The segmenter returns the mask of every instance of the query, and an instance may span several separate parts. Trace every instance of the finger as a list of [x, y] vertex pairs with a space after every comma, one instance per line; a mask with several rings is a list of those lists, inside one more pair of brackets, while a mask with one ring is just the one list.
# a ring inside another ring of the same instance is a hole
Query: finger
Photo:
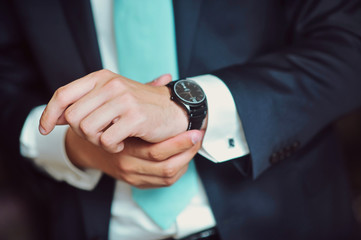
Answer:
[[165, 74], [155, 79], [151, 82], [147, 83], [148, 85], [155, 86], [163, 86], [167, 84], [172, 81], [172, 77], [171, 74]]
[[65, 110], [58, 119], [56, 125], [64, 125], [68, 124], [68, 123], [65, 118]]
[[135, 175], [129, 175], [122, 177], [121, 176], [121, 180], [125, 181], [129, 184], [135, 187], [143, 189], [158, 188], [163, 187], [167, 187], [172, 185], [176, 182], [184, 175], [188, 168], [188, 164], [181, 169], [180, 170], [174, 177], [166, 178], [151, 176], [143, 175], [139, 175], [133, 174]]
[[[105, 121], [109, 120], [108, 124], [115, 118], [113, 117], [110, 119], [105, 119], [106, 116], [102, 114], [104, 104], [110, 100], [116, 93], [123, 90], [116, 89], [114, 92], [112, 84], [115, 81], [111, 80], [111, 81], [100, 88], [94, 89], [70, 106], [65, 112], [65, 119], [69, 124], [77, 133], [86, 137], [92, 137], [88, 135], [92, 133], [95, 134], [95, 130], [88, 127], [88, 121], [83, 121], [90, 115], [94, 115], [92, 119], [96, 118], [103, 119]], [[113, 108], [116, 107], [114, 103]], [[95, 111], [99, 109], [101, 111]], [[116, 111], [113, 112], [116, 113]]]
[[188, 165], [189, 161], [192, 159], [199, 149], [201, 143], [198, 143], [190, 149], [172, 157], [167, 160], [160, 162], [149, 161], [145, 161], [141, 159], [131, 157], [125, 158], [120, 159], [118, 165], [121, 170], [130, 174], [134, 174], [151, 176], [165, 178], [171, 178], [177, 175], [178, 172], [186, 165]]
[[175, 155], [183, 152], [189, 149], [202, 140], [204, 133], [203, 131], [196, 130], [192, 130], [180, 134], [176, 136], [159, 143], [154, 143], [156, 144], [146, 142], [139, 139], [128, 139], [125, 143], [126, 151], [129, 155], [146, 160], [157, 161], [162, 161], [167, 159]]
[[105, 150], [110, 153], [117, 153], [122, 151], [124, 147], [124, 142], [123, 142], [126, 138], [134, 136], [135, 129], [139, 126], [139, 122], [143, 120], [138, 117], [133, 117], [129, 115], [120, 116], [118, 120], [108, 128], [102, 133], [99, 140], [101, 147]]
[[[118, 179], [121, 179], [134, 186], [141, 187], [161, 187], [168, 186], [172, 184], [180, 178], [185, 172], [188, 166], [188, 161], [186, 160], [184, 164], [180, 164], [176, 171], [170, 175], [158, 174], [153, 174], [154, 169], [161, 169], [162, 165], [158, 162], [154, 162], [146, 161], [139, 159], [131, 157], [125, 158], [123, 157], [117, 160], [116, 167], [118, 170], [114, 171], [114, 168], [109, 169], [105, 169], [105, 172], [109, 174]], [[179, 161], [178, 159], [174, 159], [174, 161]]]
[[94, 88], [96, 82], [92, 80], [94, 74], [89, 74], [89, 75], [74, 81], [60, 88], [55, 92], [44, 111], [41, 117], [39, 125], [39, 129], [41, 134], [45, 135], [51, 132], [55, 126], [58, 120], [66, 109], [70, 105], [79, 99]]
[[119, 120], [119, 116], [123, 113], [126, 107], [124, 104], [119, 104], [115, 101], [109, 101], [104, 104], [95, 110], [83, 119], [80, 123], [79, 127], [82, 132], [87, 140], [98, 146], [101, 146], [100, 139], [100, 135], [105, 131], [113, 124]]

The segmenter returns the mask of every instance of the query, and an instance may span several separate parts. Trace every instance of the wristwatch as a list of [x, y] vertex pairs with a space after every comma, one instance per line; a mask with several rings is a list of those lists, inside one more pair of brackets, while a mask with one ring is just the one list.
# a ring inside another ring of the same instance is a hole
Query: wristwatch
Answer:
[[189, 79], [181, 79], [179, 80], [173, 81], [167, 84], [171, 92], [171, 100], [175, 102], [186, 110], [188, 117], [189, 121], [187, 130], [200, 129], [205, 118], [207, 114], [207, 103], [206, 96], [204, 92], [200, 86], [194, 81]]

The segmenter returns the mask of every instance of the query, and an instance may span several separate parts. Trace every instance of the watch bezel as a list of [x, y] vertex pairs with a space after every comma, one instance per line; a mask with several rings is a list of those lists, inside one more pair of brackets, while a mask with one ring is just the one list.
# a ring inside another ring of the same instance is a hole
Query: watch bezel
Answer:
[[[182, 79], [177, 81], [176, 81], [173, 86], [173, 91], [178, 99], [187, 104], [191, 106], [197, 106], [203, 104], [206, 99], [206, 97], [205, 93], [201, 87], [195, 81], [188, 79]], [[195, 103], [196, 102], [192, 102], [185, 99], [178, 94], [176, 87], [177, 85], [182, 83], [183, 82], [190, 82], [196, 86], [202, 93], [203, 94], [203, 98]]]

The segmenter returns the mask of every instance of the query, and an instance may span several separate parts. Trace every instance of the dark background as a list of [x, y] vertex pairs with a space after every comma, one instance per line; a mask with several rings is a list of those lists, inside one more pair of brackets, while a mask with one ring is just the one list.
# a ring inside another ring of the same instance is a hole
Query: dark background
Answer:
[[361, 227], [361, 108], [359, 110], [348, 115], [344, 117], [335, 123], [335, 128], [340, 138], [341, 143], [343, 148], [343, 152], [346, 166], [348, 171], [353, 195], [353, 208], [356, 220], [358, 221], [360, 229]]

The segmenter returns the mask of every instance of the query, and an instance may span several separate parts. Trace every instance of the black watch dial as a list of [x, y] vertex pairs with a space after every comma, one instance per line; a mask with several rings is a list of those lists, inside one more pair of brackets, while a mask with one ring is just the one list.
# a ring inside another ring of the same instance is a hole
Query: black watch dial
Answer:
[[186, 79], [184, 80], [180, 80], [175, 83], [174, 87], [174, 91], [177, 96], [178, 97], [183, 101], [187, 103], [192, 105], [196, 105], [202, 103], [205, 99], [205, 94], [200, 86], [195, 82], [191, 80]]

